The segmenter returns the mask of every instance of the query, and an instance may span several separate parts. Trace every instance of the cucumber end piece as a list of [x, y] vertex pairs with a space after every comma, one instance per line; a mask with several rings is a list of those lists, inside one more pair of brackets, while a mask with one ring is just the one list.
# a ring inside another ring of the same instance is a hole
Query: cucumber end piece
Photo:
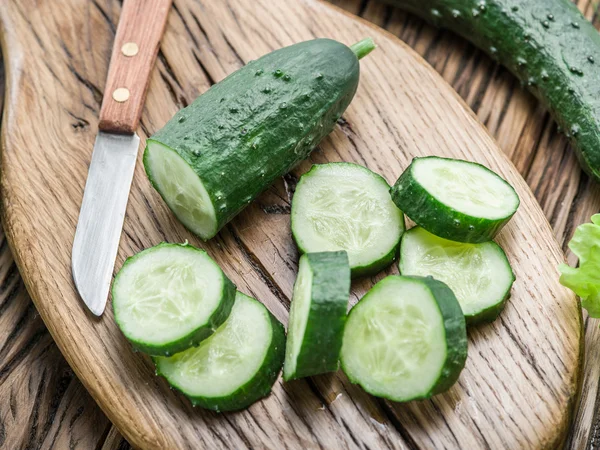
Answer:
[[356, 56], [359, 60], [366, 56], [371, 52], [377, 47], [375, 43], [371, 37], [368, 37], [350, 46], [350, 49], [354, 52]]
[[153, 186], [158, 192], [178, 219], [182, 222], [184, 226], [204, 240], [214, 237], [218, 231], [218, 221], [212, 200], [202, 181], [190, 166], [188, 162], [175, 150], [153, 139], [149, 139], [144, 154], [144, 164], [147, 175]]

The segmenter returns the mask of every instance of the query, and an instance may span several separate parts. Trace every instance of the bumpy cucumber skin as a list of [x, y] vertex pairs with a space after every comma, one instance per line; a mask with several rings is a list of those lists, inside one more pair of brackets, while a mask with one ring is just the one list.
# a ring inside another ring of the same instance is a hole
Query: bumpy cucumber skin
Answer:
[[308, 260], [313, 276], [312, 280], [310, 309], [303, 340], [298, 354], [295, 373], [287, 374], [284, 367], [284, 381], [337, 371], [340, 351], [342, 345], [344, 328], [346, 320], [351, 280], [347, 253], [343, 251], [332, 252], [308, 253], [301, 257]]
[[[201, 179], [215, 208], [217, 223], [216, 232], [202, 238], [209, 239], [274, 181], [308, 156], [323, 138], [330, 133], [355, 94], [359, 80], [359, 61], [351, 49], [345, 45], [331, 39], [315, 39], [276, 50], [248, 64], [213, 86], [187, 107], [178, 112], [163, 128], [150, 138], [173, 149], [185, 160]], [[144, 166], [153, 186], [162, 194], [149, 169], [147, 145], [144, 157]]]
[[[410, 166], [404, 171], [390, 191], [394, 202], [405, 214], [417, 224], [436, 236], [459, 242], [472, 243], [480, 243], [492, 240], [513, 216], [514, 212], [506, 217], [493, 220], [466, 215], [446, 205], [435, 198], [417, 182], [413, 174], [414, 161], [430, 158], [445, 159], [436, 157], [426, 157], [424, 158], [414, 158]], [[496, 176], [496, 174], [484, 166], [478, 165]]]
[[[187, 349], [196, 346], [202, 341], [210, 336], [228, 317], [234, 304], [236, 292], [236, 287], [223, 272], [222, 274], [223, 280], [222, 301], [220, 306], [215, 310], [206, 323], [182, 338], [160, 345], [145, 342], [133, 339], [124, 333], [125, 336], [134, 348], [147, 354], [155, 356], [169, 356]], [[120, 319], [116, 309], [114, 308], [115, 288], [118, 283], [120, 272], [128, 265], [134, 263], [136, 259], [145, 252], [152, 251], [167, 247], [179, 246], [194, 251], [205, 253], [205, 251], [186, 244], [174, 244], [163, 242], [126, 259], [122, 267], [115, 277], [112, 288], [113, 306], [115, 321], [121, 330]]]
[[[397, 259], [401, 238], [406, 228], [404, 214], [400, 210], [401, 218], [401, 232], [397, 244], [391, 249], [389, 253], [370, 264], [361, 266], [351, 267], [351, 278], [355, 279], [375, 275], [388, 267]], [[293, 239], [296, 244], [298, 249], [301, 254], [309, 253], [297, 237], [294, 231], [294, 204], [292, 200], [291, 226]], [[379, 179], [389, 187], [389, 185], [385, 179], [378, 174], [365, 167], [354, 163], [338, 162], [325, 164], [350, 165], [360, 167]], [[308, 178], [313, 171], [318, 171], [320, 167], [325, 166], [322, 164], [314, 164], [309, 171], [302, 175], [298, 183], [296, 190], [300, 187], [303, 180]]]
[[353, 378], [345, 366], [343, 356], [341, 360], [342, 369], [352, 383], [360, 385], [365, 391], [375, 396], [383, 397], [392, 401], [403, 402], [426, 399], [434, 395], [447, 391], [457, 381], [466, 362], [467, 354], [467, 340], [465, 319], [457, 299], [449, 287], [443, 283], [430, 277], [424, 277], [389, 275], [375, 285], [349, 313], [349, 317], [366, 298], [372, 292], [376, 292], [377, 286], [393, 278], [409, 278], [423, 283], [430, 291], [435, 299], [444, 322], [446, 341], [446, 359], [441, 369], [437, 380], [428, 392], [416, 393], [413, 397], [400, 399], [386, 397], [377, 392], [372, 392], [357, 379]]
[[[510, 297], [511, 289], [516, 277], [509, 263], [505, 252], [499, 245], [494, 242], [489, 242], [503, 255], [506, 265], [512, 276], [512, 281], [503, 296], [494, 304], [473, 314], [464, 314], [467, 326], [473, 326], [482, 323], [488, 323], [493, 321], [498, 317], [505, 307], [507, 301]], [[400, 274], [407, 276], [411, 274], [406, 274], [402, 266], [402, 253], [405, 239], [409, 239], [411, 234], [417, 231], [419, 227], [417, 226], [405, 232], [402, 238], [400, 249], [400, 254], [398, 266]]]
[[522, 0], [455, 0], [385, 0], [392, 4], [422, 17], [434, 25], [451, 30], [467, 39], [505, 66], [547, 107], [559, 125], [571, 139], [582, 168], [596, 180], [600, 180], [600, 77], [597, 65], [600, 61], [600, 35], [591, 23], [584, 18], [576, 6], [570, 0], [546, 0], [540, 1]]
[[[219, 412], [236, 411], [245, 409], [260, 399], [269, 395], [282, 367], [285, 353], [285, 328], [265, 306], [261, 304], [269, 318], [272, 332], [271, 341], [267, 354], [261, 366], [251, 380], [229, 395], [221, 397], [209, 397], [191, 396], [175, 384], [169, 384], [184, 395], [191, 401], [192, 405]], [[156, 366], [156, 375], [166, 377], [160, 370], [158, 359], [153, 359]]]

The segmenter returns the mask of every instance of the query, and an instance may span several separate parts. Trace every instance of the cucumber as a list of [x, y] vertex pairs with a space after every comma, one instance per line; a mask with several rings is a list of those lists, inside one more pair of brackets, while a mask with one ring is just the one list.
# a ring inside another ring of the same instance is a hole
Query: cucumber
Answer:
[[408, 217], [434, 235], [455, 241], [473, 243], [485, 242], [493, 239], [514, 214], [521, 202], [513, 187], [495, 173], [480, 164], [460, 160], [434, 157], [414, 158], [414, 159], [397, 181], [391, 191], [393, 201]]
[[309, 253], [301, 256], [290, 311], [283, 376], [285, 381], [338, 370], [339, 353], [341, 348], [350, 289], [350, 270], [346, 251], [333, 252]]
[[145, 250], [127, 259], [115, 278], [112, 289], [112, 299], [115, 321], [125, 336], [135, 348], [151, 355], [170, 355], [196, 345], [211, 335], [215, 329], [225, 321], [230, 313], [235, 298], [236, 288], [206, 252], [188, 245], [163, 243]]
[[376, 284], [350, 312], [345, 327], [341, 357], [342, 368], [352, 383], [359, 384], [367, 393], [394, 401], [403, 402], [418, 399], [424, 399], [447, 390], [456, 382], [465, 364], [467, 353], [467, 341], [465, 319], [455, 296], [445, 284], [432, 278], [411, 277], [391, 275]]
[[350, 163], [331, 163], [320, 165], [313, 165], [310, 171], [304, 174], [297, 185], [292, 203], [291, 218], [291, 226], [294, 239], [301, 253], [344, 250], [348, 253], [349, 262], [353, 278], [375, 274], [392, 263], [396, 257], [401, 236], [405, 229], [403, 214], [393, 203], [389, 193], [389, 185], [382, 177], [359, 165]]
[[477, 244], [460, 243], [438, 237], [417, 226], [405, 232], [403, 236], [400, 249], [399, 270], [402, 275], [430, 276], [447, 284], [456, 296], [468, 325], [492, 321], [499, 315], [510, 295], [510, 290], [515, 279], [514, 273], [502, 248], [493, 241]]
[[559, 125], [570, 138], [583, 169], [597, 180], [600, 180], [600, 72], [597, 66], [600, 61], [600, 35], [591, 23], [584, 18], [576, 6], [568, 0], [386, 0], [392, 4], [422, 17], [437, 26], [451, 30], [467, 39], [508, 68], [549, 110]]
[[353, 98], [359, 82], [359, 59], [375, 48], [372, 39], [367, 39], [349, 47], [329, 39], [317, 39], [300, 43], [274, 51], [243, 67], [212, 87], [187, 107], [180, 111], [160, 130], [147, 141], [144, 157], [144, 167], [151, 182], [173, 212], [188, 229], [205, 240], [214, 237], [220, 229], [273, 182], [306, 157], [332, 129]]
[[230, 411], [243, 409], [269, 394], [277, 378], [283, 363], [285, 343], [285, 332], [282, 324], [258, 301], [238, 292], [229, 318], [207, 339], [201, 342], [198, 347], [189, 349], [170, 357], [154, 357], [157, 373], [166, 378], [170, 385], [188, 397], [193, 405], [217, 411]]

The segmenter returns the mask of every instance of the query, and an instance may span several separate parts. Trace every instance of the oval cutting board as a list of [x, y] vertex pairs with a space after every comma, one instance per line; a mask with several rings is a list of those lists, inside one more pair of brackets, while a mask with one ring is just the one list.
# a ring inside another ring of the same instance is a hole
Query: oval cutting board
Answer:
[[[210, 242], [200, 243], [176, 221], [144, 176], [141, 163], [137, 165], [116, 267], [131, 254], [162, 241], [181, 242], [186, 240], [207, 250], [242, 291], [263, 301], [285, 324], [298, 256], [289, 232], [290, 201], [297, 178], [314, 163], [342, 160], [358, 162], [382, 174], [392, 184], [413, 157], [432, 154], [476, 160], [499, 172], [515, 186], [523, 201], [520, 210], [499, 237], [518, 278], [506, 310], [496, 322], [469, 330], [469, 362], [456, 385], [448, 392], [429, 401], [395, 404], [371, 397], [349, 382], [341, 372], [285, 384], [278, 380], [271, 396], [240, 413], [218, 414], [194, 408], [156, 376], [149, 358], [133, 351], [115, 326], [110, 306], [99, 320], [90, 315], [77, 297], [70, 276], [70, 251], [97, 125], [97, 118], [116, 22], [119, 2], [106, 0], [64, 0], [59, 8], [51, 1], [16, 0], [5, 3], [0, 12], [2, 40], [8, 78], [2, 138], [1, 189], [5, 230], [28, 289], [44, 321], [73, 369], [111, 420], [136, 448], [177, 448], [548, 448], [558, 446], [564, 439], [577, 393], [581, 368], [582, 331], [580, 311], [573, 295], [558, 284], [557, 265], [564, 257], [528, 187], [468, 108], [433, 69], [395, 37], [315, 0], [175, 0], [153, 76], [139, 132], [142, 141], [209, 86], [248, 61], [278, 47], [314, 37], [329, 37], [350, 44], [369, 34], [380, 47], [361, 62], [361, 83], [355, 99], [331, 136], [296, 170], [276, 183]], [[356, 302], [381, 275], [354, 283], [351, 303]]]

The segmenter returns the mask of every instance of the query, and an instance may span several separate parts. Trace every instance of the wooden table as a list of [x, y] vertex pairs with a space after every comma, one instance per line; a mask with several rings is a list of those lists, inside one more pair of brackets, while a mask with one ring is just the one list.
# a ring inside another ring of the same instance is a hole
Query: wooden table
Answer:
[[[582, 174], [565, 138], [557, 132], [557, 126], [534, 98], [521, 89], [517, 80], [471, 45], [449, 33], [436, 30], [413, 17], [373, 0], [332, 0], [338, 5], [394, 33], [422, 54], [464, 98], [495, 137], [531, 187], [554, 229], [558, 241], [562, 243], [571, 264], [575, 262], [566, 245], [575, 227], [600, 210], [600, 187]], [[28, 296], [4, 238], [0, 232], [0, 448], [75, 448], [124, 449], [130, 447], [107, 419], [81, 385], [57, 349]], [[600, 332], [597, 322], [586, 320], [586, 363], [582, 394], [569, 442], [569, 449], [596, 448], [599, 437], [594, 432], [598, 419], [594, 414], [600, 371], [600, 353], [594, 349], [600, 342]], [[578, 0], [579, 7], [589, 19], [596, 19], [597, 0]], [[108, 7], [110, 0], [95, 3], [116, 24], [118, 7]], [[595, 24], [600, 28], [600, 19]]]

